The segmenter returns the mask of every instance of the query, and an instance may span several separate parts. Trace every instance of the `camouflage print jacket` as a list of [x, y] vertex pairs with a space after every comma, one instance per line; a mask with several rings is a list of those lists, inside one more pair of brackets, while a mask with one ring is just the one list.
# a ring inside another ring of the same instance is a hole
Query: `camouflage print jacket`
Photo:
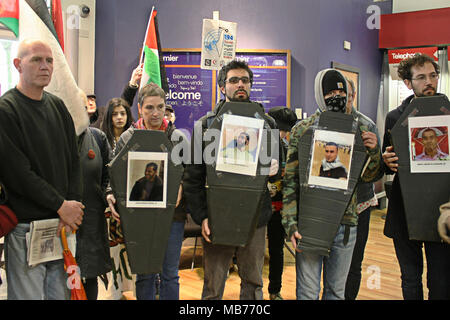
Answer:
[[[282, 222], [289, 240], [295, 231], [298, 231], [297, 222], [298, 207], [299, 195], [299, 179], [298, 144], [300, 139], [310, 126], [317, 125], [321, 111], [317, 110], [313, 115], [306, 119], [297, 123], [291, 130], [290, 141], [287, 154], [283, 190], [283, 207], [281, 212], [282, 218]], [[381, 178], [383, 174], [381, 165], [382, 161], [377, 131], [374, 127], [369, 125], [365, 117], [353, 109], [351, 114], [357, 119], [361, 130], [367, 131], [368, 130], [377, 134], [378, 142], [377, 147], [372, 150], [367, 149], [367, 153], [371, 160], [360, 180], [364, 182], [373, 182]], [[357, 198], [355, 191], [340, 224], [344, 224], [353, 226], [357, 225], [358, 216], [356, 212]]]

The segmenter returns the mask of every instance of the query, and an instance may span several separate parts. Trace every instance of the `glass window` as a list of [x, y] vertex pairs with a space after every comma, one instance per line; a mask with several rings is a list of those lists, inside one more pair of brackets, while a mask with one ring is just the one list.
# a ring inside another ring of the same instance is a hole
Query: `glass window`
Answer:
[[13, 60], [16, 56], [18, 47], [18, 41], [14, 40], [0, 39], [0, 95], [2, 95], [8, 90], [14, 87], [17, 83], [19, 79], [19, 75], [13, 64]]
[[[19, 73], [15, 68], [13, 64], [13, 60], [16, 56], [19, 43], [18, 39], [15, 38], [15, 35], [0, 23], [0, 96], [10, 89], [14, 87], [18, 83], [19, 77]], [[51, 0], [45, 0], [45, 2], [50, 12]]]

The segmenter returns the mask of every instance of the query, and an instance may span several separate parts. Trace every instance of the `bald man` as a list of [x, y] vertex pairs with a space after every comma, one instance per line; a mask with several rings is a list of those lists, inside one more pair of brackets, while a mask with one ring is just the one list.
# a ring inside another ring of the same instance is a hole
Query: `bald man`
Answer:
[[62, 259], [29, 267], [26, 259], [27, 253], [25, 235], [29, 230], [32, 221], [56, 218], [60, 220], [58, 232], [64, 225], [68, 231], [77, 230], [82, 221], [84, 207], [81, 201], [81, 176], [75, 129], [72, 119], [63, 101], [57, 97], [43, 90], [50, 83], [53, 71], [53, 57], [51, 49], [46, 43], [38, 40], [26, 40], [20, 43], [17, 56], [13, 62], [19, 74], [19, 81], [16, 87], [6, 92], [0, 99], [0, 152], [2, 159], [0, 166], [0, 178], [8, 195], [7, 205], [15, 212], [19, 222], [16, 228], [5, 237], [5, 256], [8, 286], [7, 291], [8, 299], [16, 300], [27, 299], [68, 299], [70, 295]]

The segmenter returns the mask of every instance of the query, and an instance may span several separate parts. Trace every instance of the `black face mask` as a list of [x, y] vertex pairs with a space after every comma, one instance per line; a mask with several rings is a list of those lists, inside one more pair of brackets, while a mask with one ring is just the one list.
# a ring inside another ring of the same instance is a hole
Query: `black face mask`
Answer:
[[346, 97], [343, 97], [338, 95], [336, 96], [330, 97], [324, 100], [328, 111], [340, 112], [344, 113], [345, 112], [346, 102]]

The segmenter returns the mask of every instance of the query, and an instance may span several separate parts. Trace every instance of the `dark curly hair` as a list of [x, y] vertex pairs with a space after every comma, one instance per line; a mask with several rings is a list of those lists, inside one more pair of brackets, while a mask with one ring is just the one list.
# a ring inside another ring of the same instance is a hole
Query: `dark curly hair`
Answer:
[[422, 66], [427, 62], [431, 63], [434, 67], [437, 74], [441, 73], [440, 72], [440, 68], [438, 64], [434, 61], [434, 59], [427, 55], [426, 54], [416, 53], [414, 56], [401, 61], [398, 68], [398, 76], [403, 80], [407, 79], [411, 80], [412, 76], [411, 72], [411, 68], [414, 66]]
[[228, 71], [236, 69], [243, 69], [247, 71], [249, 75], [251, 86], [253, 83], [253, 73], [246, 62], [237, 60], [233, 60], [227, 64], [223, 66], [219, 73], [218, 78], [218, 84], [221, 88], [225, 86], [225, 83]]
[[148, 167], [152, 167], [156, 172], [158, 168], [158, 165], [156, 163], [152, 162], [148, 163], [146, 166], [146, 170]]

